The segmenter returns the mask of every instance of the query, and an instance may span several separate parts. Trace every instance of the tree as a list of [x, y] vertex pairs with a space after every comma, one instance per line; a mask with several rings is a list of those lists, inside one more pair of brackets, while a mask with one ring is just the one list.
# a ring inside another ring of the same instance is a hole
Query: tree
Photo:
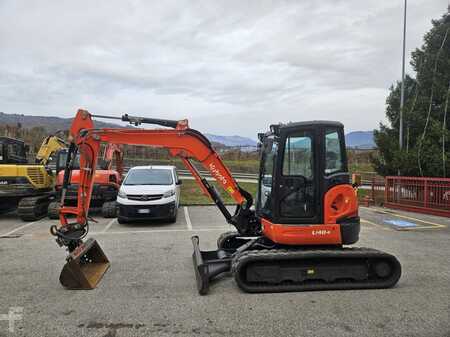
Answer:
[[377, 172], [382, 175], [396, 175], [399, 171], [401, 175], [414, 176], [431, 176], [450, 177], [450, 101], [450, 14], [446, 13], [441, 19], [432, 21], [433, 28], [425, 34], [423, 46], [412, 52], [411, 64], [416, 74], [416, 78], [406, 75], [405, 80], [404, 129], [404, 148], [400, 151], [398, 140], [399, 136], [400, 94], [401, 81], [391, 86], [386, 102], [386, 115], [391, 125], [380, 124], [379, 130], [374, 130], [374, 137], [379, 151], [377, 156], [373, 157], [372, 162]]

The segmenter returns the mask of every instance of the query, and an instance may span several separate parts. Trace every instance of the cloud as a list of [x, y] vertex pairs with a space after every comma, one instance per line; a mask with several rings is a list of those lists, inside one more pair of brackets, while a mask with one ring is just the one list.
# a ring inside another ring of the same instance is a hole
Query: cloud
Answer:
[[[96, 113], [118, 115], [124, 113], [165, 118], [189, 118], [193, 127], [203, 131], [224, 134], [239, 134], [255, 138], [258, 131], [264, 130], [273, 122], [312, 119], [331, 119], [344, 121], [348, 130], [375, 128], [384, 117], [384, 105], [388, 87], [400, 77], [402, 18], [402, 4], [388, 1], [248, 1], [169, 1], [159, 2], [137, 1], [45, 1], [5, 0], [0, 3], [0, 111], [25, 114], [71, 116], [80, 105]], [[422, 1], [409, 4], [407, 46], [410, 51], [421, 44], [423, 34], [431, 27], [430, 20], [439, 17], [446, 9], [446, 0]]]

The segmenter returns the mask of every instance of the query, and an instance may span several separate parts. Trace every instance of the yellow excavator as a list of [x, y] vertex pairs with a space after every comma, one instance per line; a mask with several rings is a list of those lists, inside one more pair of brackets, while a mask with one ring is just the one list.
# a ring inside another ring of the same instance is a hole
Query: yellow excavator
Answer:
[[25, 221], [34, 221], [39, 219], [46, 215], [48, 206], [54, 195], [54, 176], [51, 169], [47, 166], [52, 155], [58, 151], [67, 147], [67, 143], [62, 139], [54, 135], [45, 137], [36, 156], [35, 164], [29, 164], [26, 155], [28, 151], [28, 146], [22, 141], [17, 139], [6, 137], [0, 137], [0, 214], [16, 209], [20, 218]]

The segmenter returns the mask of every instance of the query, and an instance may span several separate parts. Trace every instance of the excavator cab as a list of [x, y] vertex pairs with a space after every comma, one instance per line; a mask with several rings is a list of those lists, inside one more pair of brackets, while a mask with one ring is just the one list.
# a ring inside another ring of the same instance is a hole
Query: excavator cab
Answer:
[[347, 166], [343, 128], [343, 124], [336, 122], [310, 122], [306, 123], [293, 123], [286, 125], [273, 125], [269, 133], [259, 136], [262, 143], [258, 194], [256, 211], [258, 216], [277, 223], [286, 224], [316, 224], [323, 223], [323, 194], [334, 185], [349, 183], [349, 177]]
[[28, 151], [28, 146], [22, 141], [17, 139], [6, 137], [0, 137], [0, 164], [27, 164], [27, 157], [26, 155]]
[[[306, 225], [321, 224], [332, 224], [346, 221], [345, 229], [340, 228], [337, 234], [341, 236], [342, 242], [329, 242], [333, 244], [350, 244], [358, 241], [359, 231], [359, 222], [357, 205], [353, 190], [350, 184], [350, 175], [348, 171], [345, 144], [344, 127], [340, 122], [324, 121], [293, 123], [272, 125], [268, 133], [258, 135], [262, 144], [258, 192], [256, 206], [256, 215], [266, 224], [282, 226], [290, 226], [289, 231], [294, 231], [298, 228], [298, 238], [282, 239], [276, 239], [275, 234], [264, 226], [264, 233], [277, 243], [294, 244], [308, 244], [314, 242], [305, 240], [301, 232]], [[327, 196], [332, 189], [336, 196]], [[329, 217], [329, 213], [334, 213], [333, 217]], [[330, 203], [330, 197], [335, 198]]]
[[259, 231], [255, 231], [252, 236], [239, 232], [224, 233], [218, 240], [218, 251], [200, 251], [198, 236], [192, 238], [194, 249], [193, 259], [199, 294], [206, 294], [212, 280], [222, 273], [231, 271], [239, 287], [247, 292], [270, 292], [333, 289], [377, 288], [390, 287], [398, 281], [401, 271], [398, 261], [391, 255], [371, 249], [352, 249], [342, 247], [358, 241], [360, 229], [356, 193], [352, 185], [347, 164], [344, 130], [342, 123], [330, 121], [314, 121], [272, 125], [267, 133], [259, 134], [260, 146], [260, 168], [254, 220], [259, 223]]

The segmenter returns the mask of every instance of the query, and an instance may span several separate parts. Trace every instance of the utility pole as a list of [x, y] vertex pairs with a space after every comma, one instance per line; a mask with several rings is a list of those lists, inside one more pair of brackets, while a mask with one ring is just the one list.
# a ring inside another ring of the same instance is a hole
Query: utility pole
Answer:
[[399, 145], [400, 151], [403, 147], [403, 122], [404, 102], [405, 70], [405, 50], [406, 28], [406, 18], [407, 4], [407, 0], [404, 0], [404, 17], [403, 24], [404, 22], [403, 29], [403, 41], [402, 62], [402, 78], [401, 87], [400, 108], [399, 130]]

